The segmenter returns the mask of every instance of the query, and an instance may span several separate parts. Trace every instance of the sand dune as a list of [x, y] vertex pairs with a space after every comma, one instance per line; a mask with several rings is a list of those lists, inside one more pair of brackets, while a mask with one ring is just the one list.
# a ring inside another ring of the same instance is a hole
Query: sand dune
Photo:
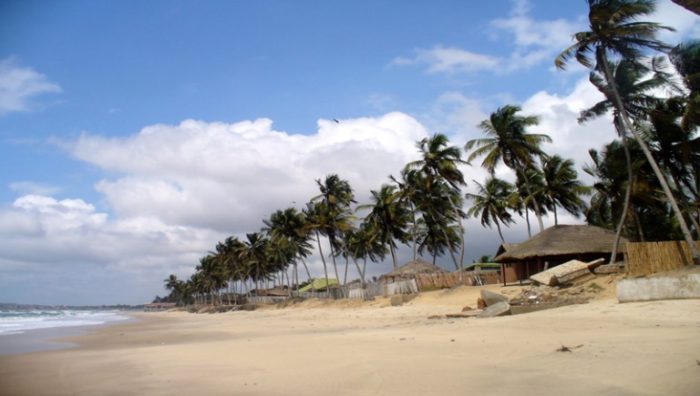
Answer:
[[[0, 357], [0, 395], [373, 395], [516, 395], [699, 395], [700, 388], [700, 300], [664, 301], [622, 304], [606, 297], [585, 305], [575, 305], [523, 315], [488, 319], [426, 319], [432, 314], [458, 311], [465, 304], [473, 305], [478, 288], [463, 288], [459, 290], [426, 293], [404, 306], [390, 307], [385, 299], [366, 304], [349, 302], [334, 304], [311, 300], [290, 308], [200, 315], [177, 312], [138, 314], [139, 322], [112, 326], [75, 339], [81, 346], [74, 349]], [[578, 348], [570, 352], [557, 352], [562, 345]]]

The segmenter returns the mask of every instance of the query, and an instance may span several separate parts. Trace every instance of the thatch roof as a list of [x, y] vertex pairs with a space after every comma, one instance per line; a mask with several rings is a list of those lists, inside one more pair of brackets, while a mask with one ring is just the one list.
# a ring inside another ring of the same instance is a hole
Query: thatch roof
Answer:
[[514, 243], [502, 243], [498, 248], [496, 253], [494, 257], [496, 257], [502, 254], [511, 250], [519, 245], [520, 244]]
[[415, 261], [411, 261], [399, 267], [395, 270], [391, 272], [381, 276], [380, 278], [391, 277], [407, 277], [418, 274], [423, 274], [442, 273], [447, 272], [441, 268], [424, 261], [420, 260]]
[[[495, 262], [505, 262], [520, 261], [530, 259], [557, 256], [611, 253], [615, 236], [614, 232], [596, 226], [578, 225], [558, 225], [546, 229], [540, 233], [499, 255], [495, 258]], [[625, 253], [627, 240], [621, 237], [618, 252]]]

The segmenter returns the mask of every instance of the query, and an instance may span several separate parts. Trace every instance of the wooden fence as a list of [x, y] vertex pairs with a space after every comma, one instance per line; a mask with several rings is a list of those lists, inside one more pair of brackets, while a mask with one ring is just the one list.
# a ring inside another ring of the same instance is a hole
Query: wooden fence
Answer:
[[500, 274], [497, 272], [471, 272], [459, 273], [455, 272], [452, 273], [417, 274], [415, 278], [419, 290], [423, 291], [454, 287], [460, 285], [472, 286], [479, 285], [500, 283]]
[[[627, 274], [631, 276], [643, 276], [661, 272], [674, 270], [692, 264], [692, 255], [685, 241], [663, 241], [661, 242], [627, 242], [626, 249]], [[700, 247], [700, 242], [696, 242], [696, 246]]]

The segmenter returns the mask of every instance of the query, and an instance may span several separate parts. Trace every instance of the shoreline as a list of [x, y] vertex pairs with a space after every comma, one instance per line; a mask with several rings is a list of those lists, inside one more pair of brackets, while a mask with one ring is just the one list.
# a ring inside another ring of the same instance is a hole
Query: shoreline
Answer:
[[0, 335], [0, 356], [17, 355], [28, 353], [76, 348], [80, 345], [75, 341], [81, 337], [99, 329], [116, 325], [130, 323], [137, 320], [135, 315], [131, 312], [120, 312], [120, 315], [126, 317], [126, 319], [105, 321], [104, 323], [88, 325], [84, 324], [72, 326], [63, 326], [25, 330], [21, 333]]
[[[2, 394], [23, 395], [117, 394], [130, 395], [212, 394], [275, 395], [322, 393], [345, 395], [368, 394], [448, 395], [479, 394], [591, 394], [614, 395], [624, 394], [695, 395], [700, 384], [696, 359], [700, 359], [700, 300], [679, 300], [621, 304], [607, 298], [589, 303], [520, 315], [487, 319], [428, 319], [428, 315], [458, 310], [457, 300], [465, 301], [463, 292], [426, 295], [402, 306], [368, 305], [331, 305], [317, 300], [281, 309], [274, 308], [216, 314], [192, 314], [184, 312], [137, 313], [138, 322], [114, 324], [89, 333], [64, 339], [79, 344], [77, 348], [0, 357], [0, 383], [4, 383]], [[563, 346], [574, 348], [571, 352], [557, 352]]]

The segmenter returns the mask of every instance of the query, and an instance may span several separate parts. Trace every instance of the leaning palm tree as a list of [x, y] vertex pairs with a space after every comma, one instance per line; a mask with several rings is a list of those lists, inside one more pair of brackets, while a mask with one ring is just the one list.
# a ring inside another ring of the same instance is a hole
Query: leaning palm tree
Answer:
[[626, 165], [628, 172], [628, 180], [623, 209], [616, 231], [611, 257], [616, 257], [620, 238], [629, 207], [632, 193], [630, 189], [633, 185], [633, 175], [628, 139], [621, 112], [614, 105], [616, 92], [621, 96], [625, 111], [633, 118], [636, 126], [647, 117], [651, 108], [659, 104], [662, 100], [649, 93], [668, 85], [673, 85], [670, 74], [666, 72], [663, 58], [655, 57], [646, 65], [634, 59], [623, 59], [618, 62], [608, 62], [614, 82], [609, 84], [603, 72], [595, 70], [590, 73], [590, 82], [606, 97], [590, 108], [582, 111], [578, 119], [579, 123], [583, 123], [612, 111], [613, 117], [613, 123], [621, 140], [626, 159]]
[[464, 178], [458, 166], [466, 163], [461, 157], [461, 152], [458, 146], [449, 146], [449, 140], [445, 135], [437, 133], [432, 136], [418, 141], [416, 145], [421, 156], [419, 160], [410, 162], [405, 166], [406, 171], [413, 169], [418, 170], [425, 176], [426, 189], [436, 191], [433, 184], [444, 182], [450, 187], [449, 189], [439, 188], [446, 192], [451, 204], [450, 210], [459, 227], [460, 250], [459, 267], [463, 266], [465, 249], [464, 236], [464, 228], [461, 220], [465, 216], [462, 207], [460, 187], [466, 185]]
[[466, 151], [472, 151], [466, 160], [470, 162], [479, 157], [484, 156], [481, 166], [493, 174], [497, 165], [501, 162], [525, 180], [525, 187], [530, 198], [534, 201], [533, 206], [538, 222], [540, 231], [544, 230], [541, 207], [533, 193], [532, 187], [524, 175], [525, 170], [537, 168], [535, 158], [544, 154], [540, 147], [543, 142], [551, 142], [549, 135], [527, 133], [526, 128], [537, 124], [539, 119], [535, 116], [523, 116], [516, 114], [522, 109], [518, 106], [512, 105], [507, 105], [497, 109], [488, 119], [483, 121], [478, 125], [488, 137], [468, 141], [465, 146]]
[[483, 185], [475, 181], [474, 182], [478, 187], [478, 192], [475, 194], [467, 192], [466, 197], [474, 202], [471, 207], [467, 212], [467, 216], [472, 217], [480, 217], [481, 224], [490, 228], [492, 221], [496, 226], [501, 242], [505, 243], [500, 224], [507, 225], [514, 222], [511, 215], [508, 210], [509, 206], [508, 201], [513, 191], [514, 186], [503, 180], [491, 176]]
[[331, 252], [330, 253], [337, 281], [340, 281], [337, 265], [336, 258], [342, 248], [342, 234], [352, 228], [352, 216], [350, 210], [350, 204], [355, 203], [353, 191], [349, 183], [345, 180], [339, 178], [337, 174], [327, 175], [324, 181], [316, 180], [318, 186], [321, 194], [311, 199], [316, 205], [316, 226], [319, 231], [328, 238]]
[[[366, 266], [368, 257], [373, 262], [382, 261], [386, 254], [386, 245], [380, 242], [380, 240], [376, 235], [376, 231], [366, 223], [362, 223], [358, 229], [349, 231], [345, 234], [347, 250], [349, 255], [352, 259], [356, 267], [361, 279], [363, 289], [366, 283]], [[357, 260], [363, 260], [362, 268], [359, 265]]]
[[398, 267], [396, 252], [397, 246], [396, 241], [403, 243], [407, 242], [408, 238], [408, 234], [406, 231], [409, 221], [409, 212], [405, 205], [401, 202], [401, 197], [395, 186], [386, 184], [381, 186], [379, 191], [371, 190], [371, 196], [372, 203], [368, 205], [360, 205], [357, 210], [370, 209], [370, 213], [366, 216], [365, 221], [374, 232], [379, 241], [388, 248], [391, 254], [393, 267], [395, 271]]
[[411, 218], [410, 231], [412, 246], [412, 258], [414, 262], [417, 257], [417, 249], [418, 221], [420, 217], [419, 211], [417, 208], [419, 205], [419, 201], [422, 197], [422, 188], [425, 184], [425, 175], [421, 172], [417, 170], [404, 168], [401, 172], [401, 179], [396, 179], [393, 175], [389, 176], [390, 180], [397, 185], [400, 196], [400, 201], [408, 206]]
[[565, 160], [557, 155], [543, 157], [542, 164], [542, 170], [544, 185], [537, 193], [541, 193], [550, 205], [550, 209], [554, 214], [555, 225], [558, 225], [557, 206], [578, 217], [585, 209], [585, 204], [580, 196], [587, 194], [588, 188], [581, 183], [578, 179], [578, 175], [575, 169], [573, 161], [569, 159]]
[[294, 269], [296, 274], [297, 268], [296, 260], [301, 261], [303, 265], [309, 280], [311, 280], [311, 275], [307, 265], [304, 259], [311, 253], [310, 233], [306, 226], [306, 221], [303, 213], [298, 212], [295, 208], [290, 207], [284, 210], [278, 210], [271, 214], [269, 219], [262, 222], [265, 224], [263, 231], [268, 232], [273, 240], [292, 251], [294, 260]]
[[186, 302], [185, 297], [185, 285], [183, 281], [177, 279], [177, 275], [172, 274], [164, 280], [164, 285], [166, 289], [170, 291], [170, 295], [171, 299], [174, 299], [176, 303], [181, 304]]
[[615, 83], [608, 59], [611, 55], [633, 60], [643, 57], [646, 51], [668, 51], [671, 47], [656, 39], [656, 34], [662, 30], [673, 30], [672, 28], [650, 22], [639, 22], [639, 18], [652, 14], [655, 9], [655, 1], [649, 0], [588, 0], [590, 30], [574, 34], [575, 43], [563, 51], [555, 60], [555, 67], [564, 69], [567, 61], [574, 58], [585, 67], [591, 68], [595, 66], [601, 70], [613, 91], [614, 106], [619, 111], [624, 129], [635, 138], [652, 168], [674, 213], [695, 262], [700, 264], [700, 252], [693, 240], [682, 213], [664, 175], [642, 137], [633, 127], [620, 94]]

